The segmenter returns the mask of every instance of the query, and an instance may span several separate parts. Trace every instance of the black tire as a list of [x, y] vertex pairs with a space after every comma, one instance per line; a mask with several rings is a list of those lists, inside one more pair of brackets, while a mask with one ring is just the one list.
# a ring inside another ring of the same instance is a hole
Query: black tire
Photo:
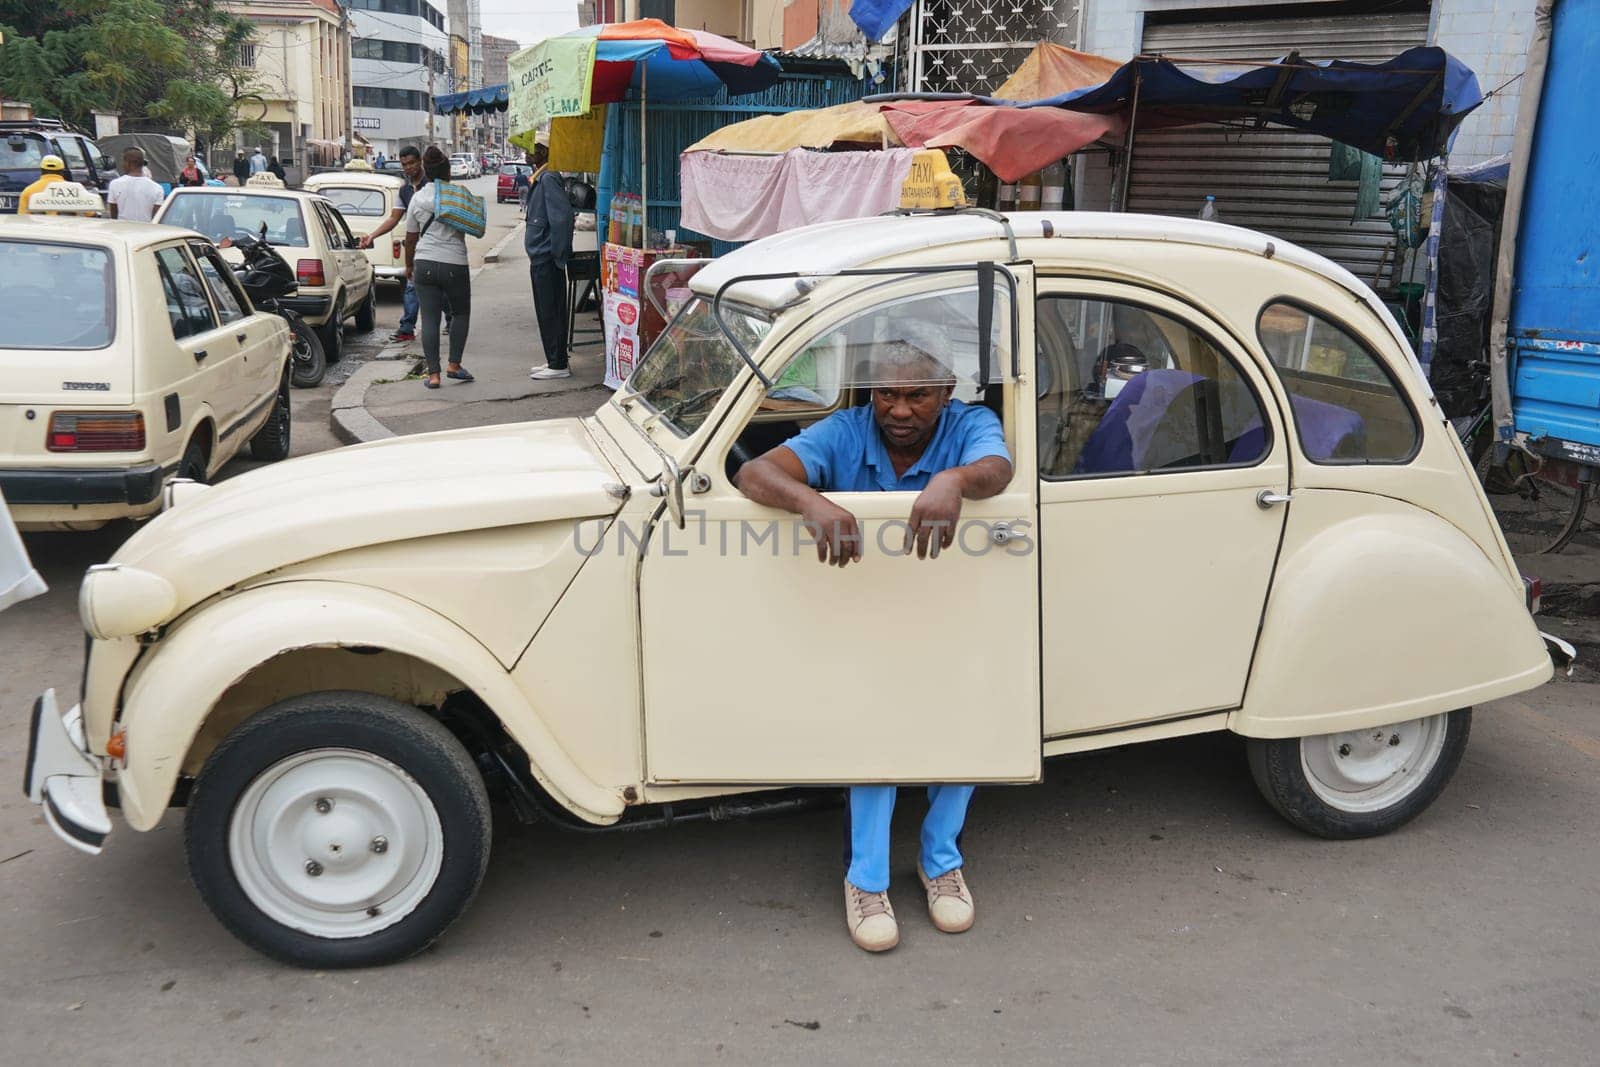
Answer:
[[209, 446], [204, 432], [198, 429], [188, 442], [176, 473], [176, 477], [203, 483], [207, 481], [207, 469], [209, 458]]
[[267, 462], [276, 462], [288, 458], [291, 446], [291, 426], [292, 416], [288, 377], [284, 376], [273, 402], [272, 411], [267, 420], [250, 440], [250, 448], [253, 458]]
[[355, 316], [355, 325], [358, 332], [366, 333], [374, 330], [376, 317], [375, 306], [376, 282], [375, 278], [369, 280], [368, 295], [358, 307]]
[[290, 320], [293, 349], [291, 355], [291, 382], [297, 388], [312, 388], [323, 380], [327, 366], [326, 353], [317, 332], [302, 320], [297, 317]]
[[342, 357], [343, 329], [343, 321], [345, 317], [344, 297], [341, 293], [335, 300], [331, 316], [321, 329], [320, 334], [327, 364], [338, 363]]
[[[394, 700], [360, 692], [330, 691], [289, 698], [257, 713], [229, 734], [205, 762], [189, 798], [185, 823], [185, 845], [192, 879], [211, 912], [240, 940], [268, 957], [308, 969], [376, 966], [406, 959], [430, 945], [463, 913], [481, 884], [490, 853], [491, 811], [485, 786], [467, 751], [437, 720]], [[228, 840], [235, 809], [254, 781], [286, 759], [325, 749], [354, 750], [398, 767], [424, 792], [441, 827], [442, 861], [425, 895], [399, 920], [365, 936], [321, 937], [277, 921], [254, 903], [239, 882]]]
[[[1383, 835], [1411, 821], [1439, 797], [1459, 765], [1470, 735], [1471, 708], [1463, 708], [1441, 716], [1445, 735], [1432, 763], [1405, 793], [1386, 806], [1371, 811], [1354, 811], [1331, 804], [1312, 787], [1302, 756], [1302, 743], [1315, 739], [1297, 738], [1278, 740], [1247, 739], [1248, 761], [1257, 786], [1272, 807], [1291, 824], [1312, 835], [1329, 839], [1350, 839]], [[1384, 733], [1397, 727], [1384, 727], [1379, 729]]]

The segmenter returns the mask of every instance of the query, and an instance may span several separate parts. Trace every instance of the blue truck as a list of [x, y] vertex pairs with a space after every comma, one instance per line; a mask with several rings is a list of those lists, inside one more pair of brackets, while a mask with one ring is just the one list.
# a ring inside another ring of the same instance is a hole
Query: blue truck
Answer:
[[1500, 460], [1525, 484], [1524, 503], [1546, 513], [1548, 530], [1539, 543], [1543, 551], [1558, 551], [1583, 529], [1600, 521], [1600, 491], [1594, 484], [1600, 465], [1600, 196], [1595, 195], [1600, 163], [1600, 0], [1539, 0], [1507, 186], [1490, 335], [1491, 389], [1494, 435]]

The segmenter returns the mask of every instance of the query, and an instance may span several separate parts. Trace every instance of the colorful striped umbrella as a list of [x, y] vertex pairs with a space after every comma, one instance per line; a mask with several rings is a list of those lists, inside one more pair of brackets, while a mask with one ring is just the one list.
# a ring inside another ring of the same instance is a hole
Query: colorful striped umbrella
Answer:
[[635, 96], [640, 102], [641, 144], [641, 195], [648, 189], [645, 156], [645, 104], [647, 99], [676, 100], [711, 96], [724, 87], [734, 96], [768, 89], [779, 79], [780, 69], [774, 57], [709, 32], [672, 27], [655, 18], [585, 27], [531, 45], [508, 58], [509, 90], [508, 123], [513, 134], [529, 133], [553, 118], [583, 116], [594, 104], [613, 103]]

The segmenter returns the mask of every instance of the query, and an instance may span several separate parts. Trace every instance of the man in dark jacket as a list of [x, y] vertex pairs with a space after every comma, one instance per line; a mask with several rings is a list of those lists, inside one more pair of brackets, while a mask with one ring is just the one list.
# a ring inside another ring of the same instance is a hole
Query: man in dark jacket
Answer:
[[571, 255], [575, 216], [565, 185], [560, 176], [548, 167], [549, 146], [541, 139], [536, 145], [531, 158], [535, 170], [526, 199], [525, 247], [530, 262], [530, 276], [538, 325], [547, 365], [532, 369], [530, 376], [534, 381], [569, 378], [567, 338], [567, 289], [566, 268]]
[[232, 171], [238, 183], [242, 186], [248, 179], [250, 175], [250, 164], [242, 149], [236, 152], [236, 158], [233, 164]]

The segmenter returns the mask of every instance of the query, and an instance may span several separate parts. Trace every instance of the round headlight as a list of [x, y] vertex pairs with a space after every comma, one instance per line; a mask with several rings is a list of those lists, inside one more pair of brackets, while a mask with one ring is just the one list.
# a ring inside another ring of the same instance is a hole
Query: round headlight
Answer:
[[144, 633], [168, 619], [177, 606], [177, 592], [166, 579], [151, 573], [119, 564], [106, 564], [89, 568], [80, 589], [79, 600], [80, 619], [84, 628], [95, 639], [106, 640]]

